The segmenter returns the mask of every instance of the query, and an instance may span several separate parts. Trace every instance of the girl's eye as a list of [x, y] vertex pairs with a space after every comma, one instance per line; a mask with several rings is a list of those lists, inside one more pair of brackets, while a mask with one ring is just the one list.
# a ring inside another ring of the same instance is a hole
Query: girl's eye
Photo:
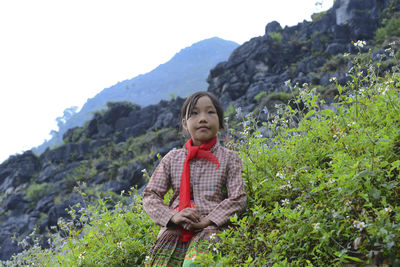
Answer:
[[192, 111], [191, 114], [192, 115], [196, 115], [199, 114], [195, 111]]
[[216, 113], [214, 112], [216, 111], [212, 111], [212, 110], [207, 113], [212, 114]]

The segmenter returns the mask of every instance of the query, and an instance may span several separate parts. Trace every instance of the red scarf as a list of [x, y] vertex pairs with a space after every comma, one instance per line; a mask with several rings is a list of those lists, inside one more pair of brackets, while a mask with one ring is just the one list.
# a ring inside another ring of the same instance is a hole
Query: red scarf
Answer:
[[[215, 137], [207, 142], [199, 146], [192, 146], [192, 137], [185, 145], [186, 149], [188, 150], [188, 154], [185, 160], [181, 180], [179, 200], [179, 212], [186, 208], [191, 208], [190, 181], [190, 161], [195, 158], [203, 158], [209, 161], [218, 165], [217, 170], [219, 167], [219, 163], [218, 159], [215, 155], [208, 151], [216, 144], [217, 138]], [[193, 236], [194, 232], [180, 228], [182, 235], [183, 236], [179, 238], [184, 242], [188, 242]]]

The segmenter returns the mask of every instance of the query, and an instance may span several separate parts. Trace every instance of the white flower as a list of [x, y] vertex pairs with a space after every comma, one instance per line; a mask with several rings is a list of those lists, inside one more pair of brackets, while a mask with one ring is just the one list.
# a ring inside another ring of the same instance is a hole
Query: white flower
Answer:
[[290, 201], [287, 199], [283, 199], [285, 200], [281, 200], [281, 202], [282, 206], [289, 205]]
[[392, 209], [389, 207], [387, 207], [384, 209], [386, 214], [388, 214], [392, 212]]
[[328, 182], [330, 184], [332, 184], [336, 181], [334, 179], [330, 178]]
[[354, 221], [353, 224], [354, 227], [360, 230], [364, 229], [367, 225], [366, 224], [365, 222], [358, 221]]
[[342, 56], [347, 57], [351, 54], [347, 53], [343, 53], [345, 54]]
[[351, 67], [348, 71], [347, 73], [349, 74], [353, 71], [353, 67]]
[[394, 81], [390, 79], [391, 80], [386, 81], [385, 84], [388, 85], [394, 83]]
[[146, 169], [142, 169], [141, 171], [142, 173], [146, 173]]
[[315, 231], [316, 230], [320, 229], [320, 223], [313, 223], [312, 225]]
[[385, 95], [386, 94], [388, 90], [388, 86], [384, 87], [386, 88], [379, 88], [378, 91], [380, 93], [383, 95]]
[[289, 86], [291, 81], [290, 79], [286, 81], [283, 83], [287, 86]]
[[356, 124], [354, 121], [352, 121], [347, 124], [348, 126], [352, 126]]
[[396, 44], [396, 42], [394, 41], [388, 44], [391, 46], [392, 46]]
[[280, 172], [279, 171], [276, 175], [276, 177], [278, 177], [282, 179], [285, 178], [284, 174]]
[[332, 82], [336, 81], [338, 79], [335, 77], [331, 77], [329, 81]]
[[292, 187], [290, 183], [290, 181], [288, 182], [286, 184], [286, 181], [284, 185], [280, 186], [281, 191], [282, 190], [286, 188], [287, 188], [291, 189]]
[[357, 47], [364, 48], [362, 47], [366, 46], [366, 42], [364, 41], [359, 40], [355, 43], [353, 43], [355, 47]]
[[269, 113], [269, 111], [266, 105], [263, 110], [264, 113], [267, 114]]
[[80, 254], [78, 257], [80, 260], [84, 260], [85, 256], [84, 258], [85, 251], [84, 251], [81, 253]]
[[242, 113], [241, 107], [237, 107], [236, 110], [236, 118], [241, 118], [239, 117], [243, 114]]

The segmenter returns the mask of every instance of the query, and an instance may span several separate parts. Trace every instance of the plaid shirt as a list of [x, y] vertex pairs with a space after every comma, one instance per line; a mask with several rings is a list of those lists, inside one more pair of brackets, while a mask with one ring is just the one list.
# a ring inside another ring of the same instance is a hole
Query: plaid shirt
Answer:
[[[242, 163], [237, 154], [230, 150], [221, 146], [217, 143], [210, 151], [217, 157], [220, 163], [220, 168], [216, 169], [217, 165], [204, 159], [194, 159], [190, 161], [190, 165], [191, 197], [194, 201], [198, 212], [203, 216], [205, 216], [219, 227], [221, 227], [229, 221], [229, 217], [244, 211], [246, 207], [246, 195], [242, 178]], [[184, 162], [188, 152], [186, 148], [170, 151], [162, 160], [154, 172], [143, 193], [143, 201], [144, 207], [147, 213], [155, 223], [164, 227], [160, 232], [165, 231], [167, 224], [176, 212], [175, 208], [179, 207], [179, 197], [181, 178]], [[173, 195], [168, 206], [163, 201], [163, 197], [171, 187], [173, 190]]]

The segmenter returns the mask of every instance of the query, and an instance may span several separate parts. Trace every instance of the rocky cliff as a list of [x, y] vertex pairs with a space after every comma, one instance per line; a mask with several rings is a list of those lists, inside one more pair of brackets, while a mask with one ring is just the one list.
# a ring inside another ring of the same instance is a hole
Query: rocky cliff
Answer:
[[[141, 171], [146, 168], [150, 172], [156, 163], [158, 154], [163, 155], [172, 148], [181, 146], [184, 140], [179, 133], [179, 110], [184, 100], [179, 97], [169, 101], [164, 101], [142, 108], [137, 105], [127, 102], [108, 103], [108, 109], [98, 113], [82, 127], [78, 127], [68, 130], [63, 137], [64, 143], [53, 149], [48, 149], [38, 157], [29, 150], [22, 155], [12, 156], [0, 165], [0, 260], [8, 259], [13, 253], [23, 250], [12, 239], [13, 234], [21, 238], [31, 233], [36, 226], [40, 235], [45, 236], [57, 222], [60, 217], [69, 217], [65, 209], [83, 202], [81, 195], [74, 191], [75, 187], [85, 182], [88, 198], [92, 200], [106, 195], [116, 199], [122, 190], [128, 190], [134, 186], [142, 188], [146, 182]], [[346, 73], [350, 67], [341, 60], [343, 53], [350, 52], [355, 49], [351, 42], [361, 39], [373, 42], [375, 30], [383, 26], [383, 20], [389, 11], [398, 12], [400, 8], [399, 2], [386, 0], [338, 0], [329, 11], [313, 15], [313, 21], [300, 23], [295, 26], [282, 28], [276, 21], [267, 24], [264, 36], [253, 38], [235, 50], [226, 62], [221, 62], [211, 70], [208, 78], [209, 90], [220, 97], [225, 108], [240, 107], [246, 112], [254, 111], [267, 105], [272, 112], [274, 103], [285, 103], [285, 98], [277, 93], [290, 94], [289, 87], [284, 83], [289, 80], [293, 83], [308, 83], [320, 88], [325, 97], [330, 98], [329, 81], [330, 77], [337, 77], [339, 83], [345, 83], [348, 79]], [[385, 44], [377, 44], [375, 48], [371, 46], [372, 52], [387, 68], [391, 67], [380, 54], [388, 56], [388, 52], [381, 48]], [[268, 118], [260, 116], [261, 121]], [[47, 246], [44, 238], [42, 244]]]

